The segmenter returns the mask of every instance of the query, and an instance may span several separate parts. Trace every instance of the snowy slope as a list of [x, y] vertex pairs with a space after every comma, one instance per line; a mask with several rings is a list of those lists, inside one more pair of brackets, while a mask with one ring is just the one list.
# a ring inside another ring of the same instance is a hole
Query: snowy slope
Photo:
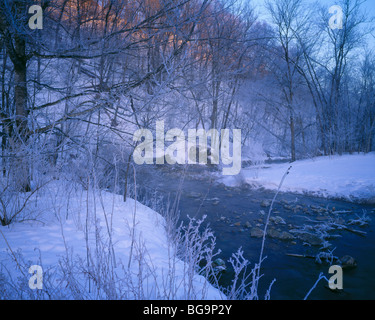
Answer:
[[322, 196], [329, 197], [345, 198], [349, 200], [360, 201], [375, 201], [375, 152], [365, 154], [359, 154], [336, 156], [327, 156], [304, 160], [295, 161], [294, 163], [288, 163], [257, 166], [243, 169], [238, 177], [223, 178], [221, 181], [228, 185], [234, 185], [243, 182], [257, 186], [261, 186], [272, 190], [276, 190], [284, 174], [291, 165], [292, 167], [282, 186], [282, 191], [287, 191], [299, 193], [310, 193]]
[[[82, 270], [87, 264], [87, 248], [89, 248], [91, 269], [93, 273], [106, 266], [118, 279], [118, 291], [124, 295], [120, 298], [134, 299], [223, 299], [223, 294], [210, 285], [203, 276], [195, 274], [190, 278], [186, 271], [189, 267], [174, 255], [174, 247], [168, 241], [164, 226], [165, 222], [164, 218], [156, 212], [132, 199], [123, 202], [122, 197], [108, 192], [88, 191], [55, 181], [27, 206], [33, 210], [28, 213], [31, 218], [34, 212], [39, 214], [36, 220], [14, 223], [9, 226], [0, 226], [0, 279], [9, 273], [9, 277], [21, 277], [26, 284], [31, 275], [27, 274], [27, 268], [32, 265], [42, 265], [43, 270], [59, 270], [53, 285], [60, 286], [62, 290], [68, 285], [71, 270], [77, 271], [73, 276], [82, 295], [63, 297], [64, 298], [91, 298], [109, 297], [103, 293], [89, 293], [90, 284], [82, 274]], [[112, 253], [110, 244], [112, 242], [116, 263], [108, 263]], [[73, 268], [69, 271], [65, 262], [62, 269], [58, 265], [67, 260]], [[17, 263], [23, 268], [23, 276], [17, 267]], [[14, 256], [19, 258], [16, 263], [12, 262]], [[128, 269], [130, 255], [132, 261]], [[21, 252], [22, 258], [17, 256]]]

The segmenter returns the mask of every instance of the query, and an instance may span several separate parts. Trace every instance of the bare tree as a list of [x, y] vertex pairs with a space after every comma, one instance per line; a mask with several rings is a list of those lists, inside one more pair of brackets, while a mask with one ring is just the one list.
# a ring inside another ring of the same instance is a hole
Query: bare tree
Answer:
[[343, 11], [343, 24], [342, 29], [331, 29], [328, 23], [330, 16], [326, 7], [321, 7], [320, 21], [312, 21], [312, 25], [317, 26], [307, 35], [300, 34], [298, 38], [303, 54], [304, 66], [299, 70], [305, 79], [310, 91], [315, 105], [317, 120], [319, 124], [322, 147], [324, 154], [331, 154], [337, 152], [351, 151], [349, 140], [352, 139], [354, 127], [350, 123], [355, 115], [348, 111], [353, 102], [344, 93], [345, 87], [347, 93], [352, 90], [348, 81], [351, 81], [349, 76], [354, 70], [353, 66], [356, 64], [358, 51], [364, 43], [366, 35], [370, 33], [372, 29], [367, 24], [370, 20], [362, 12], [361, 7], [364, 1], [354, 0], [344, 0], [339, 3]]
[[282, 92], [283, 100], [282, 104], [287, 113], [287, 120], [290, 132], [290, 149], [291, 161], [296, 161], [296, 135], [295, 128], [296, 124], [295, 99], [296, 91], [301, 85], [301, 81], [298, 79], [299, 75], [297, 71], [299, 66], [302, 53], [297, 43], [298, 34], [302, 34], [309, 22], [309, 16], [301, 0], [284, 0], [273, 2], [267, 2], [267, 8], [269, 13], [276, 28], [275, 33], [276, 47], [272, 49], [274, 54], [274, 73], [278, 83]]

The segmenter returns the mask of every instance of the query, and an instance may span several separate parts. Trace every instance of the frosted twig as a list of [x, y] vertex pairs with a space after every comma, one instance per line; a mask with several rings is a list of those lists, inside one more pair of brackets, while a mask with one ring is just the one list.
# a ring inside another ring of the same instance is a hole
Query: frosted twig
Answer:
[[260, 277], [260, 272], [261, 264], [263, 260], [263, 256], [265, 241], [268, 226], [270, 217], [272, 211], [273, 205], [279, 192], [286, 177], [289, 173], [289, 172], [292, 167], [291, 165], [284, 174], [280, 182], [277, 190], [272, 200], [268, 213], [263, 233], [263, 237], [259, 259], [255, 282], [256, 280], [255, 287], [257, 291], [258, 281]]
[[321, 279], [325, 279], [328, 283], [330, 281], [325, 277], [323, 273], [321, 272], [319, 275], [319, 276], [317, 280], [310, 290], [308, 292], [304, 298], [304, 300], [307, 300], [308, 297], [315, 288]]

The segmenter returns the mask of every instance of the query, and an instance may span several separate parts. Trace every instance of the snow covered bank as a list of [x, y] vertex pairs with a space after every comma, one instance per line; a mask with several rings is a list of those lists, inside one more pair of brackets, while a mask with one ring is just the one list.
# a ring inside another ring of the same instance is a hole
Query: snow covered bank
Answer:
[[243, 169], [238, 177], [224, 177], [219, 179], [224, 183], [230, 186], [238, 185], [240, 183], [245, 183], [273, 190], [277, 189], [282, 177], [288, 168], [292, 166], [290, 173], [286, 178], [282, 186], [282, 191], [286, 191], [300, 193], [309, 193], [326, 197], [343, 198], [353, 201], [363, 201], [375, 203], [375, 152], [365, 154], [359, 154], [336, 156], [327, 156], [304, 160], [300, 160], [293, 163], [262, 165]]
[[[28, 289], [28, 282], [31, 277], [27, 269], [32, 265], [41, 265], [43, 269], [43, 298], [83, 299], [224, 299], [224, 295], [208, 283], [204, 277], [193, 272], [188, 272], [191, 268], [177, 257], [175, 247], [168, 239], [165, 229], [165, 219], [155, 211], [131, 199], [124, 203], [121, 196], [106, 192], [87, 190], [59, 181], [53, 181], [47, 188], [31, 199], [26, 208], [24, 214], [30, 220], [14, 223], [8, 226], [0, 226], [0, 297], [22, 299], [35, 298], [38, 290]], [[20, 285], [19, 292], [9, 293], [10, 288]]]

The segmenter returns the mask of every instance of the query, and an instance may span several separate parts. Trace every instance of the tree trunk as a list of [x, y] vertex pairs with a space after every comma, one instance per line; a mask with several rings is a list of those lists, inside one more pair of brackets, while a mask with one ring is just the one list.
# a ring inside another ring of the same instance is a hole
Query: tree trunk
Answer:
[[15, 83], [14, 92], [14, 99], [16, 114], [13, 138], [13, 151], [15, 154], [15, 168], [16, 178], [19, 184], [20, 190], [27, 192], [31, 190], [30, 185], [30, 172], [29, 163], [27, 155], [28, 151], [24, 149], [29, 136], [28, 129], [28, 120], [27, 97], [27, 68], [26, 47], [25, 40], [17, 36], [15, 38], [15, 47], [16, 57], [13, 57], [14, 71], [15, 72], [14, 79]]
[[295, 129], [294, 118], [292, 114], [290, 117], [290, 125], [291, 143], [291, 160], [293, 163], [296, 159], [295, 148]]
[[[14, 157], [11, 161], [12, 167], [18, 187], [20, 191], [30, 191], [30, 175], [28, 153], [26, 145], [29, 136], [28, 125], [28, 114], [27, 103], [28, 99], [27, 90], [27, 63], [28, 57], [26, 53], [26, 34], [22, 33], [22, 28], [26, 25], [27, 21], [24, 16], [27, 11], [28, 1], [14, 1], [15, 15], [11, 17], [8, 13], [4, 6], [0, 6], [0, 32], [6, 48], [7, 54], [14, 66], [14, 106], [15, 110], [9, 110], [8, 117], [15, 113], [15, 120], [12, 121], [8, 136], [10, 150]], [[22, 24], [13, 30], [12, 26], [14, 22]]]

